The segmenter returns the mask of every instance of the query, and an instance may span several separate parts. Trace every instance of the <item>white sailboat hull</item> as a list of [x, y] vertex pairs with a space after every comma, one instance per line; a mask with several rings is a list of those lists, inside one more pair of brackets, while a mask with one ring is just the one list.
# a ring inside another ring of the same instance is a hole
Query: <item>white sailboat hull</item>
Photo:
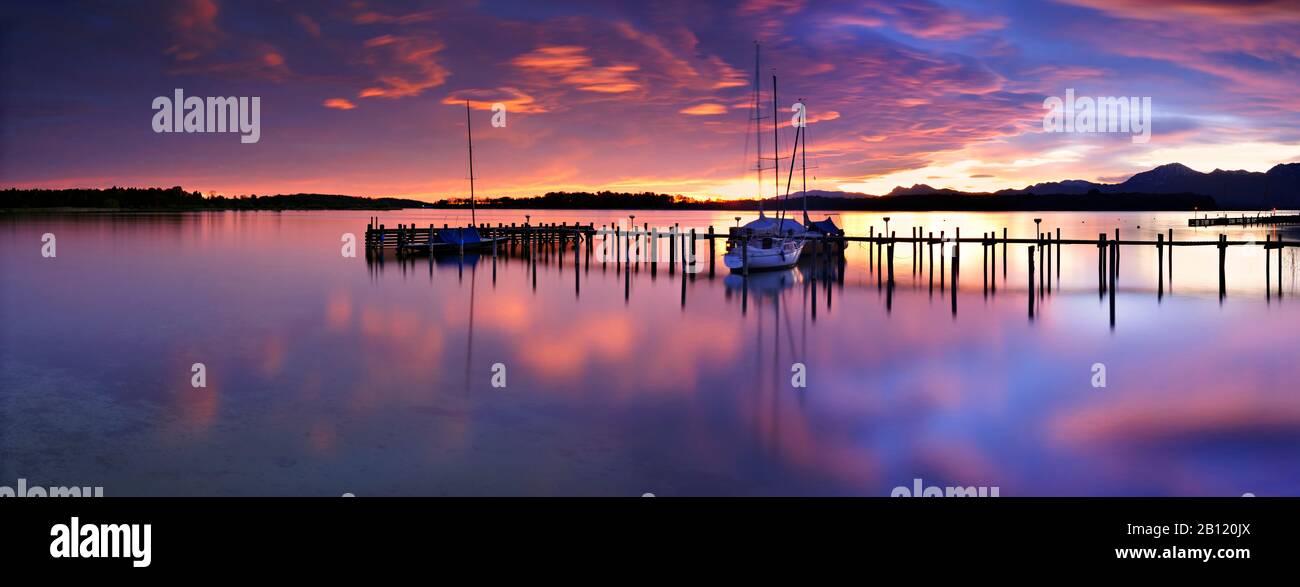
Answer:
[[[769, 248], [762, 248], [761, 243], [753, 242], [748, 245], [748, 264], [750, 272], [791, 268], [797, 264], [805, 242], [801, 239], [780, 239]], [[746, 261], [743, 244], [737, 244], [734, 248], [723, 256], [724, 265], [734, 272], [743, 272]]]

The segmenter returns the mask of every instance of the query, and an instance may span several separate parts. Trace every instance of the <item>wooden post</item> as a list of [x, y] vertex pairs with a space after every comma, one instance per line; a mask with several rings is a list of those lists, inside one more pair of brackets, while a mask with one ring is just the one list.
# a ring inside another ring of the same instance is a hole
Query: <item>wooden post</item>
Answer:
[[946, 244], [945, 231], [941, 230], [940, 241], [940, 259], [941, 263], [940, 270], [940, 286], [941, 293], [945, 290], [946, 282], [946, 271], [945, 267], [946, 263]]
[[1164, 273], [1164, 234], [1157, 234], [1157, 242], [1156, 246], [1158, 255], [1158, 301], [1163, 297]]
[[1109, 298], [1109, 310], [1110, 326], [1113, 330], [1115, 326], [1116, 312], [1117, 279], [1119, 270], [1119, 244], [1118, 239], [1110, 245], [1111, 250], [1109, 268], [1110, 283], [1108, 288]]
[[744, 239], [741, 244], [742, 248], [742, 269], [744, 277], [748, 277], [749, 273], [749, 256], [748, 252], [749, 248], [750, 234], [751, 229], [745, 228], [743, 231]]
[[1271, 298], [1271, 264], [1271, 251], [1270, 247], [1271, 243], [1271, 235], [1266, 233], [1266, 241], [1264, 245], [1266, 262], [1265, 260], [1266, 274], [1266, 300]]
[[1099, 297], [1104, 295], [1106, 290], [1106, 257], [1108, 253], [1108, 247], [1106, 243], [1106, 233], [1100, 233], [1098, 243], [1098, 267], [1099, 289]]
[[1120, 230], [1117, 226], [1115, 230], [1115, 236], [1114, 243], [1115, 247], [1114, 264], [1114, 270], [1118, 272], [1121, 259], [1121, 252], [1119, 246], [1119, 242], [1121, 241]]
[[928, 257], [929, 279], [929, 293], [933, 295], [933, 279], [934, 275], [933, 266], [934, 247], [932, 231], [927, 233], [927, 247]]
[[708, 229], [709, 251], [709, 276], [713, 278], [716, 257], [715, 250], [715, 231], [713, 225], [709, 225]]
[[895, 253], [894, 249], [895, 241], [891, 232], [891, 239], [888, 248], [888, 289], [892, 290], [894, 286], [894, 265]]
[[997, 242], [997, 236], [996, 231], [990, 231], [987, 235], [987, 241], [986, 246], [990, 258], [988, 267], [989, 281], [989, 290], [991, 294], [996, 294]]
[[1007, 276], [1008, 270], [1008, 229], [1004, 226], [1002, 230], [1003, 250], [1003, 266], [1004, 280]]
[[1226, 294], [1226, 234], [1220, 234], [1218, 247], [1219, 249], [1219, 295], [1221, 303]]
[[1174, 237], [1173, 230], [1171, 227], [1168, 231], [1167, 241], [1169, 246], [1168, 254], [1169, 280], [1171, 288], [1172, 290], [1172, 282], [1174, 266]]
[[1034, 318], [1035, 297], [1034, 286], [1035, 276], [1035, 255], [1036, 253], [1034, 245], [1030, 245], [1028, 249], [1028, 287], [1027, 291], [1028, 297], [1028, 311], [1030, 319]]
[[954, 317], [957, 312], [957, 302], [959, 287], [960, 248], [960, 226], [955, 231], [952, 273], [951, 308]]
[[691, 227], [690, 232], [689, 265], [683, 265], [689, 271], [690, 279], [695, 280], [696, 266], [695, 252], [696, 248], [696, 229]]
[[658, 253], [658, 248], [659, 236], [656, 228], [650, 230], [650, 265], [652, 278], [657, 275]]
[[988, 253], [989, 243], [988, 245], [989, 236], [987, 232], [984, 232], [981, 237], [982, 258], [983, 280], [983, 293], [987, 298], [989, 286], [989, 260]]
[[1278, 250], [1277, 271], [1277, 287], [1278, 293], [1277, 297], [1280, 301], [1283, 297], [1283, 287], [1282, 289], [1283, 279], [1282, 277], [1283, 273], [1282, 269], [1283, 261], [1284, 247], [1282, 234], [1279, 232], [1277, 243]]
[[1062, 245], [1061, 240], [1061, 230], [1058, 226], [1056, 230], [1056, 277], [1059, 283], [1059, 281], [1061, 270], [1061, 249]]
[[874, 230], [874, 226], [870, 226], [869, 231], [868, 249], [869, 251], [869, 269], [874, 268], [875, 253], [874, 244], [875, 239]]
[[670, 240], [670, 258], [669, 263], [670, 275], [674, 274], [675, 270], [675, 265], [677, 261], [676, 243], [677, 239], [677, 227], [676, 223], [670, 231], [669, 242]]
[[1046, 258], [1046, 262], [1043, 268], [1047, 284], [1047, 292], [1050, 296], [1052, 292], [1052, 245], [1051, 243], [1052, 235], [1049, 231], [1045, 237], [1047, 243]]

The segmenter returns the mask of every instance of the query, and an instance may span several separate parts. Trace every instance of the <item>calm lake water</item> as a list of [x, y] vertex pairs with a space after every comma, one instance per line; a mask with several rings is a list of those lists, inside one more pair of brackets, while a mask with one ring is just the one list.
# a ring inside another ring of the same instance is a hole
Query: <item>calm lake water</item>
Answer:
[[[914, 276], [910, 246], [896, 249], [894, 290], [879, 285], [867, 246], [851, 245], [842, 262], [743, 279], [707, 269], [682, 283], [682, 272], [587, 262], [576, 271], [571, 250], [531, 264], [519, 257], [449, 259], [343, 258], [342, 234], [362, 235], [370, 212], [0, 215], [0, 485], [102, 486], [106, 495], [661, 495], [887, 495], [898, 485], [997, 486], [1001, 495], [1295, 495], [1300, 489], [1300, 297], [1294, 248], [1282, 260], [1282, 298], [1267, 290], [1262, 247], [1231, 247], [1227, 258], [1228, 294], [1220, 301], [1215, 247], [1180, 247], [1160, 296], [1155, 247], [1123, 249], [1112, 327], [1109, 296], [1098, 295], [1097, 247], [1065, 246], [1052, 289], [1029, 317], [1025, 244], [995, 251], [996, 292], [985, 293], [981, 246], [963, 244], [955, 314], [949, 258], [929, 282], [928, 264]], [[969, 237], [1008, 227], [1012, 237], [1032, 236], [1035, 216], [1067, 238], [1096, 239], [1101, 232], [1148, 240], [1173, 227], [1176, 240], [1264, 240], [1267, 228], [1187, 229], [1185, 213], [964, 213], [836, 214], [851, 234], [883, 229], [883, 215], [901, 237], [915, 227]], [[479, 214], [480, 222], [611, 222], [628, 217], [623, 212], [511, 211]], [[637, 225], [734, 226], [734, 212], [635, 212]], [[416, 210], [378, 214], [385, 225], [464, 222], [457, 212]], [[206, 365], [207, 388], [191, 387], [193, 363]], [[807, 388], [791, 387], [793, 363], [805, 364]], [[45, 232], [56, 236], [56, 258], [40, 255]], [[505, 368], [506, 387], [491, 385], [497, 363]], [[1094, 387], [1094, 364], [1105, 367], [1105, 388]]]

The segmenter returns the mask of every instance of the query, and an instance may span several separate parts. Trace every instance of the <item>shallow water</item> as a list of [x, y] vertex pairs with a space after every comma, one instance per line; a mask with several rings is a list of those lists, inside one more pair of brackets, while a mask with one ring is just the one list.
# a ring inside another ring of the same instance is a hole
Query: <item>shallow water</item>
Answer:
[[[571, 250], [539, 257], [536, 269], [519, 254], [445, 259], [341, 256], [343, 233], [363, 234], [369, 213], [363, 212], [0, 215], [0, 485], [102, 486], [106, 495], [662, 495], [885, 495], [920, 478], [925, 485], [998, 487], [1001, 495], [1294, 495], [1300, 487], [1300, 400], [1296, 387], [1300, 313], [1294, 248], [1283, 257], [1282, 297], [1266, 289], [1262, 247], [1229, 248], [1226, 296], [1220, 301], [1215, 247], [1179, 247], [1161, 291], [1155, 247], [1122, 250], [1113, 324], [1109, 296], [1099, 295], [1096, 246], [1063, 246], [1058, 279], [1029, 316], [1027, 245], [998, 246], [992, 262], [996, 291], [985, 291], [982, 247], [963, 244], [955, 312], [950, 257], [936, 250], [934, 289], [926, 262], [914, 275], [911, 247], [897, 246], [893, 291], [877, 282], [874, 253], [852, 244], [842, 261], [743, 279], [706, 268], [682, 285], [682, 271], [638, 265], [630, 273], [593, 255], [576, 273]], [[1176, 240], [1261, 240], [1278, 232], [1263, 227], [1188, 230], [1185, 214], [1154, 213], [836, 214], [852, 235], [882, 230], [884, 215], [901, 237], [913, 228], [970, 237], [1008, 227], [1012, 237], [1030, 237], [1037, 217], [1066, 238], [1096, 239], [1099, 233], [1145, 240], [1174, 227]], [[479, 222], [618, 222], [626, 213], [601, 211], [510, 211], [479, 214]], [[734, 226], [733, 212], [638, 212], [636, 225]], [[415, 210], [378, 214], [385, 225], [463, 223], [459, 212]], [[207, 388], [191, 387], [193, 363], [206, 365]], [[44, 233], [56, 235], [57, 257], [40, 255]], [[806, 366], [806, 389], [790, 385], [795, 362]], [[497, 363], [505, 368], [506, 387], [491, 385]], [[1105, 387], [1093, 387], [1097, 363], [1105, 365]]]

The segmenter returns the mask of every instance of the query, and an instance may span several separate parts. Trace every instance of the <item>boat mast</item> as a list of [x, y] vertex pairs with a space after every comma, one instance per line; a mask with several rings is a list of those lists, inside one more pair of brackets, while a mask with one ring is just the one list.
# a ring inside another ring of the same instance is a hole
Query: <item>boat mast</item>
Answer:
[[801, 152], [802, 197], [803, 205], [803, 214], [805, 225], [808, 221], [807, 202], [806, 169], [806, 135], [807, 117], [806, 104], [801, 100], [799, 101], [802, 106], [800, 116], [800, 126], [797, 135], [797, 139], [800, 140]]
[[761, 91], [760, 86], [760, 43], [755, 40], [755, 69], [751, 115], [755, 127], [756, 143], [756, 166], [758, 185], [757, 199], [761, 217], [763, 212], [762, 181], [763, 183], [762, 172], [763, 168], [762, 161], [762, 138], [760, 102]]
[[467, 131], [469, 159], [469, 176], [471, 195], [471, 226], [476, 226], [474, 185], [473, 159], [472, 140], [472, 135], [470, 111], [470, 102], [466, 100]]
[[[779, 179], [779, 164], [780, 160], [779, 153], [779, 121], [777, 107], [777, 79], [775, 73], [772, 77], [773, 86], [772, 95], [773, 123], [774, 141], [773, 140], [774, 156], [774, 199], [780, 196]], [[783, 221], [784, 209], [780, 208], [777, 213], [778, 220], [777, 233], [779, 236], [784, 230]]]

